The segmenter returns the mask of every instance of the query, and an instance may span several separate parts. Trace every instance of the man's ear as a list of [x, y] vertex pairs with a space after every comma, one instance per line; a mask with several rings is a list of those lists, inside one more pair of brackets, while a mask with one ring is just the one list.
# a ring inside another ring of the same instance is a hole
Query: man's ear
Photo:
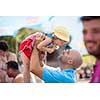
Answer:
[[68, 64], [73, 65], [73, 63], [74, 63], [72, 58], [69, 58], [67, 62]]

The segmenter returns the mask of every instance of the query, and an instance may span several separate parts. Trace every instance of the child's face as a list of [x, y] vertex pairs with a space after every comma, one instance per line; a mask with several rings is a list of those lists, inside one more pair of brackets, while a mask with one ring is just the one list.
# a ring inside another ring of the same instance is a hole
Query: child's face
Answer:
[[55, 39], [54, 42], [56, 44], [60, 46], [61, 47], [65, 44], [69, 43], [67, 42], [59, 39]]

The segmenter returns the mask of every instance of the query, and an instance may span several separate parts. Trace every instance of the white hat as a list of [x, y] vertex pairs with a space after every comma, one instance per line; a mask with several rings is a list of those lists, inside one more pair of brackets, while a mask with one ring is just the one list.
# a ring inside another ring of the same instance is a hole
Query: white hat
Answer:
[[56, 26], [54, 29], [54, 35], [58, 37], [58, 38], [62, 40], [67, 41], [69, 42], [70, 40], [70, 35], [67, 29], [68, 28], [66, 28], [62, 26]]

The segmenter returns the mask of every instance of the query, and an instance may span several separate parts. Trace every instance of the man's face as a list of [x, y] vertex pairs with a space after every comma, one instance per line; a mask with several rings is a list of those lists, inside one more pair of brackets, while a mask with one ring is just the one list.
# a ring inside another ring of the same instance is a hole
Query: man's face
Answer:
[[93, 55], [98, 58], [100, 55], [100, 19], [94, 19], [96, 20], [84, 21], [83, 24], [83, 29], [84, 27], [83, 32], [83, 36], [84, 42], [88, 52], [92, 55]]
[[14, 75], [13, 76], [13, 71], [10, 67], [8, 70], [7, 68], [7, 73], [9, 77], [13, 77]]

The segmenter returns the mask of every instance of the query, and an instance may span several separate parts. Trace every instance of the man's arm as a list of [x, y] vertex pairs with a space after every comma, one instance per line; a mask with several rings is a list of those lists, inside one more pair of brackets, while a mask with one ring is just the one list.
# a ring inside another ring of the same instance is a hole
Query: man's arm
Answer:
[[33, 49], [30, 61], [30, 71], [40, 78], [42, 79], [42, 75], [43, 69], [40, 63], [39, 55], [39, 51], [37, 49], [35, 45], [34, 48], [35, 49]]

